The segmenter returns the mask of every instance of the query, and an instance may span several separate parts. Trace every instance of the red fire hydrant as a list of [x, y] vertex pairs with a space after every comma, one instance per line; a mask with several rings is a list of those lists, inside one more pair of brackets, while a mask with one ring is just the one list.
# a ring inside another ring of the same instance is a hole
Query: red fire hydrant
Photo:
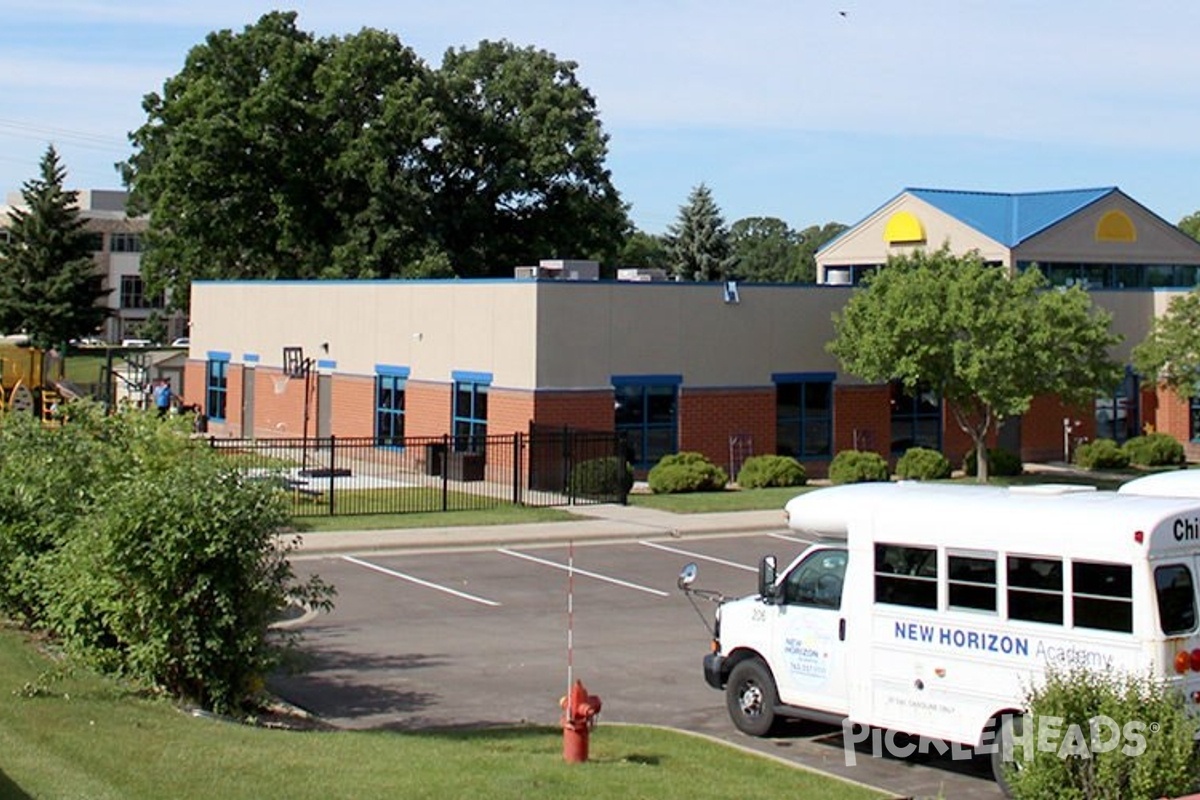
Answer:
[[581, 763], [588, 761], [588, 741], [590, 730], [595, 725], [595, 718], [601, 709], [600, 697], [588, 694], [581, 681], [577, 680], [570, 689], [568, 695], [560, 699], [560, 706], [565, 710], [562, 719], [564, 732], [563, 749], [564, 760], [569, 763]]

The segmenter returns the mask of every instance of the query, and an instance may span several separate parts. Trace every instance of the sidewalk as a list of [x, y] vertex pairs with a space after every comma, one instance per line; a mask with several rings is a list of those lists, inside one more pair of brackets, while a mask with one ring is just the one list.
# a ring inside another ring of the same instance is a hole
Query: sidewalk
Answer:
[[755, 531], [787, 531], [782, 508], [751, 511], [698, 514], [679, 514], [641, 507], [607, 504], [589, 506], [578, 506], [569, 509], [579, 520], [518, 525], [496, 525], [305, 533], [295, 554], [308, 556], [346, 552], [474, 547], [561, 542], [599, 541], [677, 536], [681, 537]]

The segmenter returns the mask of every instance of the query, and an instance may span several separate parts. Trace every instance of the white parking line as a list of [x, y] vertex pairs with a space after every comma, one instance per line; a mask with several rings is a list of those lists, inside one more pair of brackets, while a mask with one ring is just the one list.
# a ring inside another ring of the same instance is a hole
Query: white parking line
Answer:
[[433, 583], [350, 556], [340, 556], [343, 560], [380, 573], [462, 598], [473, 602], [492, 607], [500, 606], [500, 603]]
[[664, 545], [649, 541], [642, 540], [638, 543], [645, 546], [698, 560], [719, 564], [741, 570], [752, 572], [757, 572], [756, 568], [722, 559], [693, 552]]
[[[662, 597], [668, 597], [670, 593], [584, 570], [575, 567], [572, 571], [576, 574], [628, 588]], [[514, 557], [565, 571], [570, 570], [568, 566], [515, 551], [499, 548], [497, 552]]]

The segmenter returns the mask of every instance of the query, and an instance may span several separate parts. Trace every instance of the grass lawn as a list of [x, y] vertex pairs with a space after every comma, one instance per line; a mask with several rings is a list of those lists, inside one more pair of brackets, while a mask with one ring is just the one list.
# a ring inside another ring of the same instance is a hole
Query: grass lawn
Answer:
[[297, 732], [256, 728], [187, 715], [165, 701], [132, 697], [112, 682], [82, 672], [53, 683], [38, 697], [21, 690], [51, 666], [19, 633], [3, 629], [0, 640], [0, 796], [7, 798], [189, 798], [323, 800], [330, 798], [448, 798], [473, 797], [559, 800], [564, 797], [718, 799], [748, 796], [751, 787], [770, 787], [770, 795], [846, 800], [877, 798], [883, 795], [687, 735], [640, 727], [600, 726], [592, 734], [590, 763], [571, 765], [562, 762], [562, 731], [538, 727], [422, 734], [382, 732]]
[[293, 518], [293, 524], [298, 531], [307, 532], [368, 530], [516, 524], [580, 520], [580, 517], [558, 508], [538, 508], [507, 505], [488, 509], [458, 511], [393, 514], [322, 516], [306, 516]]

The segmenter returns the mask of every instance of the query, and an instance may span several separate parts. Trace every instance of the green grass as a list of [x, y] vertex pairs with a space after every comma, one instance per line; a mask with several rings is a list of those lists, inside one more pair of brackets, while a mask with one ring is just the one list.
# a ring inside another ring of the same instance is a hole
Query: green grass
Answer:
[[557, 508], [538, 508], [507, 505], [486, 509], [439, 512], [421, 512], [397, 514], [380, 514], [294, 517], [293, 523], [297, 530], [304, 532], [341, 531], [493, 525], [509, 525], [580, 520], [578, 516]]
[[167, 702], [131, 697], [110, 681], [81, 673], [49, 685], [49, 692], [31, 698], [18, 691], [50, 666], [19, 634], [0, 630], [0, 796], [8, 798], [189, 798], [323, 800], [330, 798], [448, 798], [473, 797], [559, 800], [564, 797], [717, 799], [748, 796], [748, 787], [769, 787], [771, 795], [857, 800], [883, 795], [691, 736], [650, 728], [600, 725], [593, 733], [588, 764], [564, 764], [560, 730], [537, 727], [421, 734], [382, 732], [294, 732], [250, 727], [186, 715]]

